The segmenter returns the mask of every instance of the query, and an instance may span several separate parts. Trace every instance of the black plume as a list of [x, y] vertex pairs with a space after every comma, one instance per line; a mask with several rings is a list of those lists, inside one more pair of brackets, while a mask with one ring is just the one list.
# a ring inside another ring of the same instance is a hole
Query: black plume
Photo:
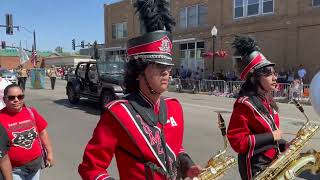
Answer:
[[140, 19], [144, 24], [146, 31], [147, 32], [151, 32], [159, 30], [165, 30], [171, 32], [173, 27], [175, 24], [174, 20], [172, 16], [169, 11], [169, 3], [165, 0], [136, 0], [135, 4], [134, 2], [134, 7], [137, 8], [135, 12], [139, 12]]
[[245, 56], [249, 55], [254, 51], [260, 51], [260, 49], [257, 44], [255, 40], [249, 36], [242, 36], [236, 35], [235, 38], [234, 42], [232, 43], [233, 49], [234, 47], [241, 56]]

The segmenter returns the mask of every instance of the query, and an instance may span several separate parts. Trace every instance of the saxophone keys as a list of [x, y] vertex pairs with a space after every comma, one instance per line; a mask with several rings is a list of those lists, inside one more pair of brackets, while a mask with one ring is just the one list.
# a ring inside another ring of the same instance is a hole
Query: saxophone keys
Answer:
[[293, 180], [295, 177], [295, 172], [294, 174], [293, 170], [289, 169], [291, 170], [286, 171], [285, 174], [285, 178], [289, 180]]

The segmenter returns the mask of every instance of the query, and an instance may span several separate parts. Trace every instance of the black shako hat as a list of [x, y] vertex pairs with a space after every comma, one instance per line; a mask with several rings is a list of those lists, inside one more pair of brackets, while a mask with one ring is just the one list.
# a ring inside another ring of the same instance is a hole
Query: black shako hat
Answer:
[[175, 23], [169, 11], [169, 3], [165, 0], [136, 0], [133, 7], [137, 8], [136, 12], [139, 12], [140, 19], [143, 23], [146, 33], [138, 37], [133, 38], [128, 41], [127, 46], [128, 60], [137, 60], [148, 61], [168, 65], [174, 65], [172, 61], [172, 43], [170, 34]]
[[235, 60], [235, 67], [239, 75], [241, 80], [246, 80], [248, 76], [248, 74], [252, 73], [256, 70], [269, 66], [275, 66], [275, 64], [266, 59], [266, 58], [260, 51], [260, 49], [255, 40], [249, 36], [245, 35], [239, 36], [241, 35], [236, 35], [235, 38], [234, 42], [232, 43], [233, 47], [235, 50], [234, 56], [236, 57]]

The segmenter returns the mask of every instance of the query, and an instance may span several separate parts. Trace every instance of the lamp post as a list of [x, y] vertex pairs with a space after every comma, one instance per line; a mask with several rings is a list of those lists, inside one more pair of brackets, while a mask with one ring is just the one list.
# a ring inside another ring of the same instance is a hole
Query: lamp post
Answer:
[[216, 26], [213, 26], [212, 31], [211, 29], [211, 33], [213, 40], [212, 49], [213, 53], [212, 60], [212, 72], [214, 72], [215, 68], [214, 69], [215, 61], [215, 43], [218, 32], [218, 28], [217, 30]]

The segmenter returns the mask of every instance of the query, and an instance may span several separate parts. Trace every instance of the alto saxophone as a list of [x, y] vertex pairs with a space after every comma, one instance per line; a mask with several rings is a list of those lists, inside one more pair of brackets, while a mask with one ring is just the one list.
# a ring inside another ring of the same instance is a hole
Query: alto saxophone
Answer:
[[305, 113], [303, 108], [298, 102], [294, 100], [295, 105], [303, 114], [307, 120], [300, 129], [297, 134], [295, 138], [289, 143], [289, 147], [283, 153], [279, 154], [277, 158], [263, 171], [259, 174], [254, 177], [255, 180], [291, 180], [293, 179], [302, 172], [306, 170], [310, 170], [314, 174], [320, 170], [320, 153], [315, 151], [309, 151], [306, 153], [301, 153], [301, 151], [309, 140], [319, 131], [319, 126], [311, 122]]
[[224, 119], [222, 117], [221, 112], [216, 112], [218, 113], [219, 127], [221, 131], [224, 141], [224, 149], [223, 151], [219, 151], [217, 155], [213, 156], [207, 163], [206, 167], [205, 167], [197, 178], [193, 178], [193, 180], [212, 180], [216, 179], [224, 174], [226, 170], [230, 168], [237, 163], [234, 157], [227, 155], [226, 154], [227, 145], [226, 132], [226, 127]]

